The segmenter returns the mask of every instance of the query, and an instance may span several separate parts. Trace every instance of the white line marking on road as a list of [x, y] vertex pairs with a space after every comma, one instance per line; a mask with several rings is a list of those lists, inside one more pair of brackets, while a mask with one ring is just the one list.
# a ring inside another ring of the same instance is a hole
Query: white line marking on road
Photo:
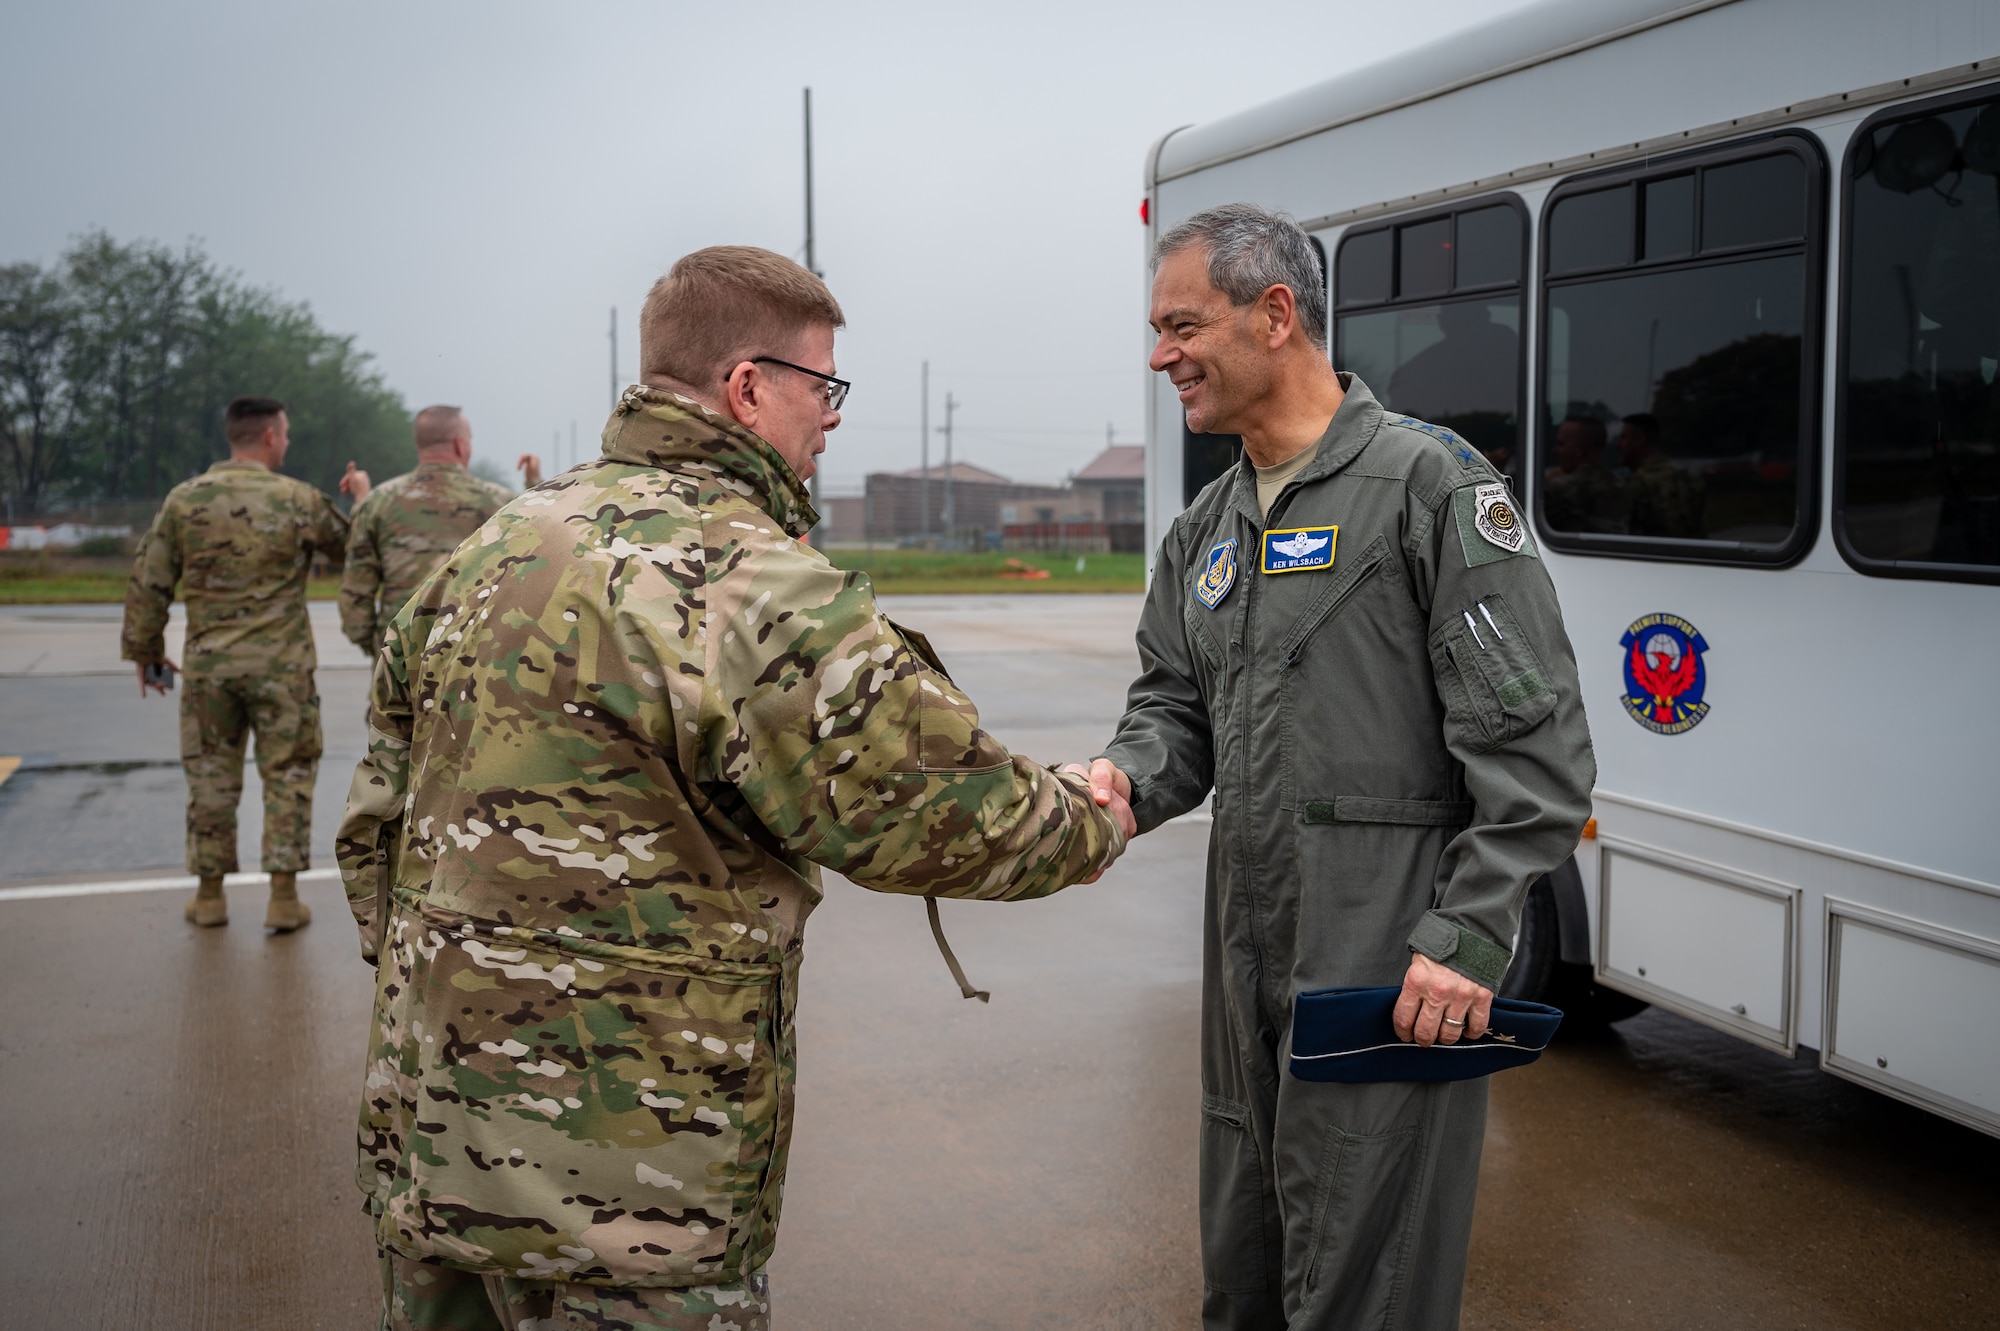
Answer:
[[[0, 902], [170, 890], [183, 890], [197, 887], [198, 879], [192, 875], [131, 880], [118, 880], [52, 884], [36, 884], [0, 889]], [[225, 875], [225, 888], [268, 884], [269, 875], [262, 873], [237, 873]], [[299, 883], [339, 879], [340, 871], [336, 868], [301, 871], [297, 876]]]

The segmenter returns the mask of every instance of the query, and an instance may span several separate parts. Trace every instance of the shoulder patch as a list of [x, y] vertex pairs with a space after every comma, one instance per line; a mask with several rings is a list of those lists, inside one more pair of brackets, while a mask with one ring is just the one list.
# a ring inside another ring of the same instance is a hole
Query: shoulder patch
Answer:
[[1213, 545], [1208, 552], [1202, 569], [1195, 578], [1194, 591], [1197, 598], [1210, 609], [1215, 609], [1233, 588], [1237, 573], [1236, 538], [1230, 537]]
[[1453, 493], [1453, 509], [1467, 567], [1475, 567], [1502, 559], [1523, 555], [1538, 558], [1539, 554], [1524, 517], [1511, 493], [1503, 483], [1493, 482], [1461, 487]]

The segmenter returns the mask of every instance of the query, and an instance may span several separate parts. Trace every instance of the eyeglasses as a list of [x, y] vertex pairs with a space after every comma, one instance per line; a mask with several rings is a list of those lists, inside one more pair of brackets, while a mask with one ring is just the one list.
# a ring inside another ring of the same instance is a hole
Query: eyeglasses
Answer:
[[751, 363], [770, 363], [782, 366], [824, 381], [823, 393], [825, 402], [830, 410], [839, 411], [852, 385], [849, 381], [771, 356], [759, 356], [750, 358]]

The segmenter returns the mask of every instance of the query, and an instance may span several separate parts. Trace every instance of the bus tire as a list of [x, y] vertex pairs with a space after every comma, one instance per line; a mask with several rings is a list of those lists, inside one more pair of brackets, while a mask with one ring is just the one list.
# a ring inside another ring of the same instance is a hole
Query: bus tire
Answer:
[[1648, 1003], [1596, 983], [1591, 965], [1562, 961], [1560, 954], [1560, 921], [1554, 885], [1546, 874], [1532, 885], [1525, 900], [1512, 963], [1498, 992], [1501, 997], [1545, 1003], [1563, 1010], [1566, 1028], [1575, 1031], [1600, 1029], [1644, 1011]]

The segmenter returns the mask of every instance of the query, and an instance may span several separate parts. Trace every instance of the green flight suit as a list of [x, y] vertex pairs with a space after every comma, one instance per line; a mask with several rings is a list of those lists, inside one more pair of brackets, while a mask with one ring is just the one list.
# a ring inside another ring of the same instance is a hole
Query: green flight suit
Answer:
[[1484, 459], [1448, 431], [1386, 412], [1361, 382], [1343, 374], [1348, 393], [1308, 465], [1260, 519], [1248, 460], [1204, 489], [1164, 538], [1137, 636], [1143, 666], [1107, 756], [1130, 776], [1142, 833], [1215, 796], [1205, 912], [1201, 1193], [1205, 1325], [1214, 1328], [1456, 1327], [1484, 1123], [1485, 1081], [1340, 1085], [1300, 1082], [1285, 1072], [1294, 996], [1323, 986], [1400, 985], [1414, 949], [1492, 989], [1506, 973], [1525, 889], [1575, 850], [1596, 773], [1573, 659], [1549, 577], [1510, 497]]

